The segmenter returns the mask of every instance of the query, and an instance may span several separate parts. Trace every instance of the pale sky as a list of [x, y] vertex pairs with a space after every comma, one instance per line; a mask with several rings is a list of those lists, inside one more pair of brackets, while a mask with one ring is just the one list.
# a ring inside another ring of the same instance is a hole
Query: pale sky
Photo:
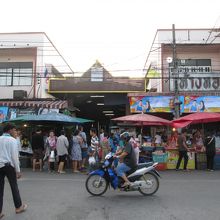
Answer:
[[[49, 37], [66, 60], [75, 72], [84, 72], [98, 59], [110, 72], [116, 70], [134, 70], [129, 72], [123, 73], [137, 76], [141, 75], [147, 55], [157, 29], [164, 28], [172, 28], [173, 23], [179, 28], [212, 28], [217, 23], [216, 27], [220, 27], [220, 0], [152, 0], [67, 0], [3, 0], [1, 3], [1, 11], [0, 15], [1, 25], [0, 32], [46, 32]], [[120, 71], [119, 74], [124, 74]], [[141, 71], [134, 71], [137, 69]]]

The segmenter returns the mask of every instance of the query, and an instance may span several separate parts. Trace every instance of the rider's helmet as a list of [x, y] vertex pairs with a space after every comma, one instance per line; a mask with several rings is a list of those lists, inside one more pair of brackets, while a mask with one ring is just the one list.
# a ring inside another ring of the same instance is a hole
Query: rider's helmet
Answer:
[[120, 136], [121, 140], [128, 142], [130, 140], [130, 136], [129, 132], [123, 132], [123, 134], [122, 132]]

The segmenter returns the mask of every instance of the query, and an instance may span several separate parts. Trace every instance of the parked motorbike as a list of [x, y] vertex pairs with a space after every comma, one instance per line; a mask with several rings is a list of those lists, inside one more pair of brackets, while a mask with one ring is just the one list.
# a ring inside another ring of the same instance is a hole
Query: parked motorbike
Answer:
[[105, 158], [104, 162], [99, 169], [91, 172], [88, 177], [85, 184], [87, 190], [91, 195], [96, 196], [100, 196], [104, 194], [110, 186], [115, 190], [118, 188], [121, 191], [129, 192], [130, 191], [138, 191], [142, 194], [146, 196], [152, 195], [156, 193], [159, 187], [159, 179], [160, 175], [155, 169], [158, 163], [148, 162], [150, 163], [144, 163], [138, 164], [137, 168], [130, 171], [126, 173], [129, 181], [131, 182], [131, 184], [123, 188], [124, 180], [120, 177], [118, 177], [115, 171], [112, 167], [112, 164], [114, 160], [113, 154], [109, 153]]

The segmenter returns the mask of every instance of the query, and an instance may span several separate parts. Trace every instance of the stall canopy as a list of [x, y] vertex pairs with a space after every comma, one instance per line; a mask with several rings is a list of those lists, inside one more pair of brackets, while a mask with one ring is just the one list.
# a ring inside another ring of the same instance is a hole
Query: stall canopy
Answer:
[[116, 118], [112, 119], [113, 121], [126, 122], [131, 122], [136, 124], [137, 125], [142, 125], [140, 126], [149, 125], [171, 125], [171, 122], [168, 120], [155, 116], [148, 114], [132, 114], [134, 115], [129, 115]]
[[182, 117], [172, 121], [172, 126], [176, 128], [182, 128], [187, 126], [191, 124], [206, 123], [212, 122], [216, 122], [220, 121], [220, 113], [215, 113], [203, 112], [199, 112], [197, 113], [193, 113]]
[[56, 113], [55, 112], [46, 114], [38, 115], [27, 115], [23, 116], [10, 120], [10, 122], [23, 121], [32, 121], [51, 122], [69, 123], [78, 124], [84, 123], [93, 122], [92, 120], [81, 118], [74, 117], [68, 116], [60, 113]]

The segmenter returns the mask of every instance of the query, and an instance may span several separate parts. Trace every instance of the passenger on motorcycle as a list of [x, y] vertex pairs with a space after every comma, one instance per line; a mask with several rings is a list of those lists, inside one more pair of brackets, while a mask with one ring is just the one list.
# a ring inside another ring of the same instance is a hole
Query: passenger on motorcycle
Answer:
[[132, 169], [136, 168], [137, 164], [135, 153], [131, 144], [129, 141], [130, 139], [129, 133], [127, 132], [123, 132], [120, 136], [121, 139], [124, 143], [124, 148], [122, 152], [118, 155], [116, 157], [120, 159], [118, 160], [122, 163], [119, 163], [116, 169], [116, 171], [117, 175], [121, 177], [125, 182], [122, 187], [126, 186], [131, 184], [126, 176], [126, 174], [125, 173]]

